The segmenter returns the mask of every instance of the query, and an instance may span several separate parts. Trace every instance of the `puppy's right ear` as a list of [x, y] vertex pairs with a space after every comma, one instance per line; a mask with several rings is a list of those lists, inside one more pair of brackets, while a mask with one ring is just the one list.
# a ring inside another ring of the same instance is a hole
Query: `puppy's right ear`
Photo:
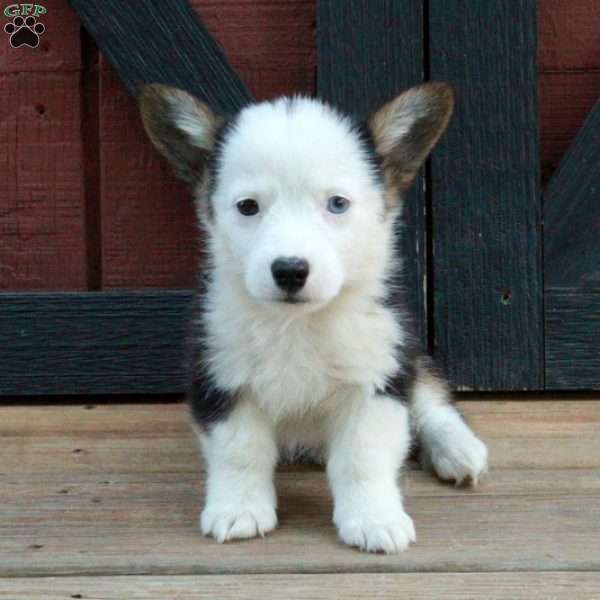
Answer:
[[208, 175], [208, 163], [212, 153], [216, 135], [221, 119], [213, 114], [205, 104], [186, 92], [175, 88], [156, 84], [144, 86], [138, 100], [145, 130], [155, 146], [170, 162], [180, 179], [192, 185], [202, 183]]

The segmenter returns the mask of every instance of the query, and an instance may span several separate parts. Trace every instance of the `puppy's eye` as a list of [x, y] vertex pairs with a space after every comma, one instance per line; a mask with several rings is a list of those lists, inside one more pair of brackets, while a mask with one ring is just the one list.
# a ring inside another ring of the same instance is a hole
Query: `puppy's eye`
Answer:
[[327, 207], [328, 211], [335, 214], [339, 214], [343, 213], [347, 211], [350, 205], [350, 201], [346, 198], [342, 196], [337, 195], [329, 198], [327, 203]]
[[242, 215], [247, 216], [251, 216], [256, 215], [259, 211], [259, 206], [257, 201], [253, 199], [248, 198], [239, 201], [236, 206], [238, 210]]

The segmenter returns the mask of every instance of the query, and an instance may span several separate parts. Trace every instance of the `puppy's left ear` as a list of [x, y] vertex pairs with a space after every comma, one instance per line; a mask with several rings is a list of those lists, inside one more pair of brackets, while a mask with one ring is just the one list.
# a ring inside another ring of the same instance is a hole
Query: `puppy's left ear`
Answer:
[[376, 150], [382, 159], [386, 185], [400, 192], [406, 191], [415, 178], [420, 167], [446, 128], [452, 113], [454, 104], [454, 95], [451, 87], [445, 83], [427, 83], [409, 89], [379, 109], [367, 122], [374, 141]]

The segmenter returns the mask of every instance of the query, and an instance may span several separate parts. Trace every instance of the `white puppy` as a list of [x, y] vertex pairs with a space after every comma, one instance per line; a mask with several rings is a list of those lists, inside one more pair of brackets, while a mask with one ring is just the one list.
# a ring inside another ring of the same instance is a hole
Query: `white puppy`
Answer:
[[325, 461], [334, 499], [333, 519], [343, 542], [370, 551], [399, 552], [416, 539], [413, 522], [405, 512], [397, 479], [414, 437], [420, 444], [422, 461], [445, 480], [476, 482], [487, 466], [487, 450], [451, 404], [446, 384], [429, 366], [429, 360], [416, 350], [404, 307], [391, 304], [398, 296], [390, 294], [390, 278], [399, 268], [394, 248], [401, 197], [448, 123], [454, 101], [449, 86], [433, 83], [412, 88], [384, 106], [362, 126], [314, 98], [288, 98], [247, 106], [229, 122], [213, 114], [206, 105], [183, 91], [156, 85], [144, 88], [140, 101], [144, 124], [152, 141], [174, 166], [181, 178], [192, 184], [208, 248], [204, 290], [198, 296], [192, 343], [189, 403], [208, 469], [206, 504], [201, 517], [201, 530], [220, 541], [264, 535], [277, 525], [274, 473], [279, 457], [310, 449]]

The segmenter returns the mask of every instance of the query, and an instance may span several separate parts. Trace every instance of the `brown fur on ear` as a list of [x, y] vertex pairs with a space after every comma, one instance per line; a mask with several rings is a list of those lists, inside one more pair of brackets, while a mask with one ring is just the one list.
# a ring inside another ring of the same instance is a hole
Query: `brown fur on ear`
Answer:
[[138, 99], [144, 127], [149, 137], [158, 150], [168, 159], [181, 179], [191, 184], [201, 183], [208, 175], [207, 165], [213, 149], [215, 136], [221, 119], [214, 115], [206, 105], [187, 92], [172, 87], [156, 84], [144, 86]]
[[[406, 191], [414, 179], [420, 167], [446, 128], [452, 113], [454, 104], [454, 95], [452, 89], [448, 84], [434, 82], [413, 87], [386, 104], [370, 117], [368, 124], [373, 137], [377, 153], [382, 157], [384, 173], [387, 187], [399, 192]], [[395, 199], [399, 194], [392, 193]]]

